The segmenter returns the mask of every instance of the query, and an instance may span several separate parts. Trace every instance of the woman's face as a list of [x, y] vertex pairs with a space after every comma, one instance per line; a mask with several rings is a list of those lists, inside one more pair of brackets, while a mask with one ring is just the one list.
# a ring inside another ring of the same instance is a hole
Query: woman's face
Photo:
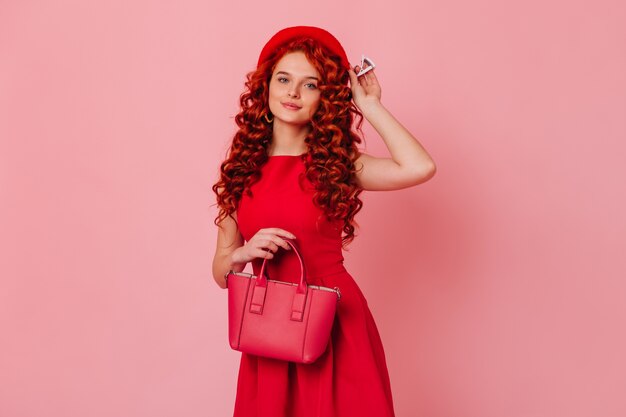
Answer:
[[274, 122], [302, 125], [308, 123], [317, 110], [320, 100], [319, 84], [321, 77], [317, 70], [310, 63], [303, 52], [295, 51], [284, 55], [276, 64], [269, 86], [269, 108], [274, 117]]

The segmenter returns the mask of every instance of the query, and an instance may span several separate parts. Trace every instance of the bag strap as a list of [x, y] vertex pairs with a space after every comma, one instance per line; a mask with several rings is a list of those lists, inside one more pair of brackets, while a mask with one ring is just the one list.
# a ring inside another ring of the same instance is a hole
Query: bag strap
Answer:
[[[297, 293], [305, 294], [307, 291], [307, 285], [304, 262], [299, 250], [294, 242], [290, 238], [285, 238], [286, 242], [290, 245], [297, 256], [299, 261], [301, 270], [301, 274], [297, 290]], [[257, 286], [267, 287], [267, 278], [265, 274], [265, 270], [268, 259], [264, 258], [259, 275], [257, 278]]]
[[[305, 273], [304, 263], [301, 255], [294, 242], [289, 239], [285, 239], [293, 249], [299, 260], [301, 269], [300, 281], [294, 295], [292, 306], [292, 311], [290, 319], [294, 321], [303, 321], [308, 289]], [[265, 301], [265, 296], [267, 288], [267, 278], [265, 274], [265, 267], [268, 260], [269, 259], [265, 258], [262, 265], [259, 275], [256, 280], [255, 286], [253, 290], [252, 298], [250, 308], [250, 313], [263, 314], [263, 309]]]

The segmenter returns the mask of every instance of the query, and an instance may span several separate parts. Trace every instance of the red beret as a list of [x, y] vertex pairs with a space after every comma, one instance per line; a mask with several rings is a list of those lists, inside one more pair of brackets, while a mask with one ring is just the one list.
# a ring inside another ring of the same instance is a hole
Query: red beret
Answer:
[[340, 43], [332, 34], [325, 30], [317, 27], [309, 26], [295, 26], [283, 29], [276, 33], [264, 46], [259, 57], [257, 68], [265, 61], [269, 58], [269, 57], [278, 47], [291, 40], [300, 37], [309, 37], [318, 41], [334, 54], [341, 58], [341, 64], [347, 69], [351, 68], [345, 51]]

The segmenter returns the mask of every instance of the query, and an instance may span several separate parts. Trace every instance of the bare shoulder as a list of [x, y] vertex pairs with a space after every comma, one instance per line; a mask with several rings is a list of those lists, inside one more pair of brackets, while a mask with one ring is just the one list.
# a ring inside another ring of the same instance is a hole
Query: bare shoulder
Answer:
[[428, 180], [434, 173], [430, 167], [423, 169], [414, 166], [408, 167], [399, 165], [391, 158], [385, 158], [377, 157], [361, 152], [355, 163], [356, 171], [356, 177], [358, 185], [365, 190], [376, 191], [388, 191], [402, 189], [417, 185]]

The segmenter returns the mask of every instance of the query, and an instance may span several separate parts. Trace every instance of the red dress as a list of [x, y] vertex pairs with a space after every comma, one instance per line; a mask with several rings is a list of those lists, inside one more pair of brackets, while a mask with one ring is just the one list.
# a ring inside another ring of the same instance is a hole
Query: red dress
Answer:
[[[383, 346], [374, 320], [363, 295], [353, 278], [344, 267], [341, 243], [341, 222], [328, 222], [312, 201], [313, 187], [303, 174], [305, 169], [303, 157], [299, 155], [277, 155], [270, 157], [261, 170], [262, 178], [251, 187], [252, 198], [244, 194], [241, 198], [237, 213], [240, 232], [247, 242], [261, 228], [278, 227], [293, 233], [306, 269], [308, 283], [339, 288], [341, 293], [330, 341], [326, 351], [315, 363], [306, 365], [266, 358], [242, 353], [240, 365], [233, 417], [394, 417], [394, 412], [390, 384]], [[295, 281], [299, 278], [300, 266], [297, 257], [292, 251], [280, 247], [272, 259], [267, 261], [266, 269], [268, 278]], [[257, 258], [252, 261], [253, 273], [258, 276], [263, 259]]]

